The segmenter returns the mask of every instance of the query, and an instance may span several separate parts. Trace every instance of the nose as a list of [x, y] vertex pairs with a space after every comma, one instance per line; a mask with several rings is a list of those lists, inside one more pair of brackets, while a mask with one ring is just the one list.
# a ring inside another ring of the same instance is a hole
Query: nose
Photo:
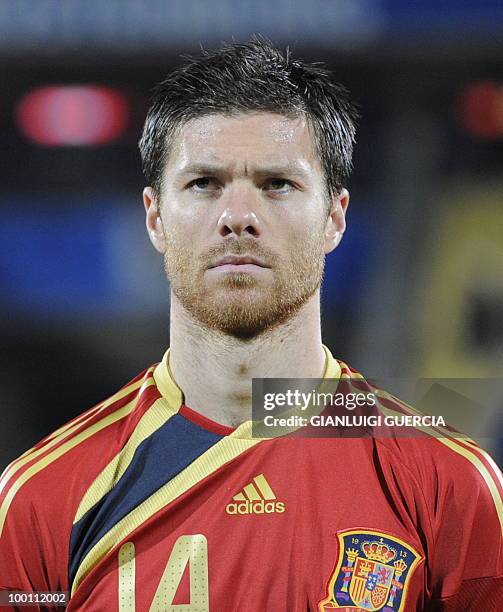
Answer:
[[257, 205], [257, 196], [253, 192], [253, 188], [243, 185], [234, 185], [222, 199], [224, 207], [218, 221], [217, 228], [220, 235], [225, 237], [232, 233], [238, 236], [244, 235], [259, 236], [261, 232], [261, 225], [256, 211]]

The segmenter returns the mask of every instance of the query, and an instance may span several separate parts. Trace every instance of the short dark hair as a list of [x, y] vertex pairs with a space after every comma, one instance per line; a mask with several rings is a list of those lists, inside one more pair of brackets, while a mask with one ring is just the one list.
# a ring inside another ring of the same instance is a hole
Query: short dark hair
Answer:
[[348, 179], [352, 168], [352, 155], [358, 114], [345, 87], [333, 81], [330, 73], [322, 63], [308, 63], [292, 58], [289, 47], [284, 53], [263, 37], [255, 37], [245, 44], [225, 43], [216, 51], [202, 51], [199, 57], [190, 56], [155, 87], [139, 145], [146, 182], [160, 193], [163, 169], [168, 158], [171, 144], [179, 128], [192, 119], [213, 114], [234, 115], [238, 113], [264, 111], [290, 116], [305, 116], [314, 135], [315, 147], [325, 174], [328, 194], [332, 196], [339, 192]]

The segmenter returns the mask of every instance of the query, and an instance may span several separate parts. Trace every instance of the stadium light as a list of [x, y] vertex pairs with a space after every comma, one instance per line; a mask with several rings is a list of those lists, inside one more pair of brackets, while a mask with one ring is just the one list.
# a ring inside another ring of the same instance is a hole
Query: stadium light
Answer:
[[29, 140], [41, 146], [54, 147], [76, 146], [80, 147], [104, 145], [115, 140], [123, 134], [128, 124], [129, 112], [127, 100], [123, 94], [111, 88], [93, 85], [67, 85], [63, 86], [48, 86], [35, 89], [26, 94], [20, 101], [16, 109], [16, 122], [23, 135]]
[[457, 101], [458, 111], [458, 116], [462, 127], [472, 135], [480, 139], [493, 140], [501, 139], [503, 136], [503, 85], [488, 81], [481, 81], [469, 84], [460, 94]]

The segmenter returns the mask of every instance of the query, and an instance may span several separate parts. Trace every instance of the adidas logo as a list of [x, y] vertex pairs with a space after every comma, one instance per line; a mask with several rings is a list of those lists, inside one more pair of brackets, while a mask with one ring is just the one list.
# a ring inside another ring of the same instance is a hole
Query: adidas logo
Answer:
[[283, 502], [276, 501], [276, 496], [263, 474], [253, 477], [253, 481], [245, 486], [243, 491], [233, 496], [233, 501], [226, 506], [226, 512], [231, 515], [265, 514], [278, 513], [284, 513], [287, 505]]

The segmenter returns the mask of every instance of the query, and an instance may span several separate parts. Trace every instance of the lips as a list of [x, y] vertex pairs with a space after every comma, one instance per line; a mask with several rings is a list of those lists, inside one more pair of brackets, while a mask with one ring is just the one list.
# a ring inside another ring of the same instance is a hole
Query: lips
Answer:
[[267, 267], [262, 261], [254, 257], [248, 256], [227, 255], [217, 261], [214, 265], [209, 267], [213, 268], [221, 266], [228, 264], [229, 265], [237, 265], [235, 266], [250, 264], [255, 265], [261, 267]]

